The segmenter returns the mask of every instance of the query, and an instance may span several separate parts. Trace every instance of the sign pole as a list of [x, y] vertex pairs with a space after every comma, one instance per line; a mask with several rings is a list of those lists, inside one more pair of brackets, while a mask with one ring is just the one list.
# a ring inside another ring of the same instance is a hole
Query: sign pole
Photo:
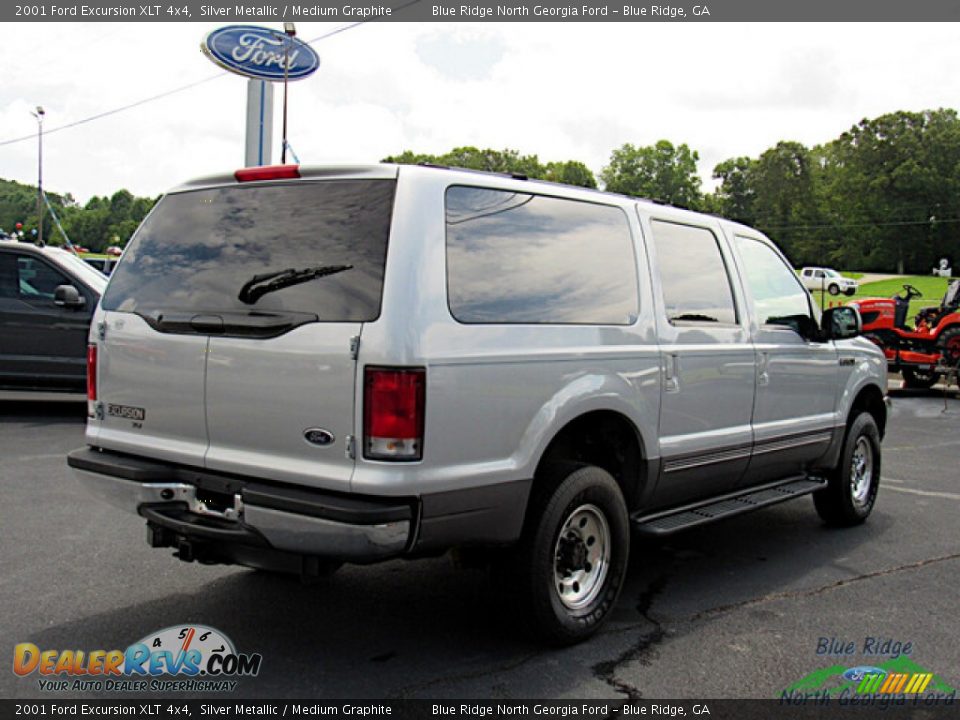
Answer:
[[282, 158], [285, 163], [287, 144], [287, 91], [289, 82], [309, 77], [319, 68], [320, 59], [310, 45], [297, 39], [294, 22], [285, 22], [283, 35], [269, 28], [249, 25], [233, 25], [216, 29], [206, 35], [201, 44], [201, 50], [213, 63], [229, 71], [248, 78], [245, 149], [244, 158], [245, 168], [272, 164], [271, 142], [273, 121], [273, 83], [282, 81], [284, 85], [283, 142]]
[[289, 53], [290, 45], [289, 40], [292, 40], [296, 34], [295, 23], [288, 22], [284, 24], [284, 31], [286, 36], [284, 39], [284, 64], [283, 87], [283, 120], [282, 137], [281, 164], [286, 164], [287, 138], [287, 119], [288, 97], [289, 71], [290, 57]]
[[272, 163], [272, 146], [273, 102], [274, 90], [272, 82], [250, 78], [247, 85], [246, 135], [245, 144], [245, 167], [268, 165]]
[[42, 130], [45, 111], [42, 106], [37, 106], [35, 112], [31, 111], [38, 123], [38, 178], [37, 207], [38, 225], [37, 232], [38, 238], [37, 242], [41, 247], [44, 245], [43, 234], [43, 203], [42, 174], [43, 163], [42, 152], [43, 147], [42, 142], [43, 134]]

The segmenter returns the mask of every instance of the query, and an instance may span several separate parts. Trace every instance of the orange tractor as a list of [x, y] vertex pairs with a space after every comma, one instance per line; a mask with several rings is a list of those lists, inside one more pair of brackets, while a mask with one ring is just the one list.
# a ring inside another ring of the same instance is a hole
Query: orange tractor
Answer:
[[889, 370], [902, 373], [905, 388], [922, 389], [930, 388], [943, 376], [955, 374], [960, 366], [960, 280], [953, 280], [939, 306], [925, 307], [915, 316], [913, 329], [906, 324], [910, 301], [923, 295], [913, 285], [903, 284], [904, 293], [890, 298], [870, 298], [849, 303], [859, 308], [863, 324], [863, 334], [882, 349], [887, 359]]

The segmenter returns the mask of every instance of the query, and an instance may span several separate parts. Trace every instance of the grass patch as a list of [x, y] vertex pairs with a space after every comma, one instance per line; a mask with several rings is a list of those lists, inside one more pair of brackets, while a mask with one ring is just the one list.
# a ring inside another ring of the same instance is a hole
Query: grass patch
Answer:
[[907, 276], [897, 278], [868, 283], [860, 286], [856, 294], [851, 297], [843, 295], [834, 297], [825, 292], [822, 298], [819, 290], [811, 292], [815, 299], [820, 303], [821, 307], [827, 307], [831, 301], [836, 305], [873, 297], [891, 297], [896, 294], [903, 294], [903, 284], [911, 284], [923, 293], [923, 297], [912, 301], [907, 316], [908, 324], [912, 325], [913, 318], [923, 307], [938, 306], [945, 293], [950, 279], [931, 276]]

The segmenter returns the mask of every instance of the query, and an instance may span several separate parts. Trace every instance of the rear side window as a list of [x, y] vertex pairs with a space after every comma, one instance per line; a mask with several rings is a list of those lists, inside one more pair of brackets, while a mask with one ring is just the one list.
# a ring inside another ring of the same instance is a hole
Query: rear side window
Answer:
[[737, 315], [728, 272], [716, 236], [709, 229], [663, 221], [651, 221], [667, 318], [671, 323], [700, 322], [706, 323], [737, 324]]
[[637, 267], [627, 215], [617, 207], [521, 193], [468, 187], [450, 187], [446, 194], [448, 297], [451, 314], [462, 323], [587, 324], [630, 325], [636, 320], [638, 311]]
[[266, 186], [235, 186], [186, 192], [165, 197], [142, 225], [112, 277], [102, 301], [104, 309], [154, 316], [167, 312], [226, 313], [250, 314], [273, 311], [313, 313], [322, 321], [370, 321], [379, 317], [388, 236], [395, 188], [394, 180], [341, 180]]

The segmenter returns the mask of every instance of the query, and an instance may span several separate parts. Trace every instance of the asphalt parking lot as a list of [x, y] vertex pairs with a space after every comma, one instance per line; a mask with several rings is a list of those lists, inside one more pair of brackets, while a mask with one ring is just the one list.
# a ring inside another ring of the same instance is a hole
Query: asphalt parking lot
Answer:
[[955, 687], [960, 686], [960, 648], [956, 641], [958, 578], [960, 574], [960, 397], [938, 394], [897, 394], [884, 445], [883, 482], [875, 511], [866, 525], [848, 530], [827, 530], [806, 498], [658, 542], [635, 542], [628, 583], [612, 620], [599, 636], [580, 646], [561, 650], [541, 648], [526, 638], [492, 579], [483, 571], [457, 569], [449, 557], [348, 568], [315, 585], [239, 568], [188, 565], [146, 545], [143, 521], [86, 496], [64, 463], [65, 453], [83, 444], [85, 404], [76, 402], [0, 400], [0, 664], [0, 698], [40, 697], [36, 677], [18, 678], [9, 669], [14, 644], [29, 641], [44, 649], [120, 649], [156, 630], [185, 623], [202, 623], [223, 630], [241, 651], [263, 654], [260, 676], [242, 680], [233, 697], [364, 698], [664, 698], [773, 697], [808, 674], [831, 664], [874, 665], [884, 658], [856, 656], [840, 659], [816, 655], [820, 637], [862, 645], [868, 636], [911, 645], [910, 659]]

